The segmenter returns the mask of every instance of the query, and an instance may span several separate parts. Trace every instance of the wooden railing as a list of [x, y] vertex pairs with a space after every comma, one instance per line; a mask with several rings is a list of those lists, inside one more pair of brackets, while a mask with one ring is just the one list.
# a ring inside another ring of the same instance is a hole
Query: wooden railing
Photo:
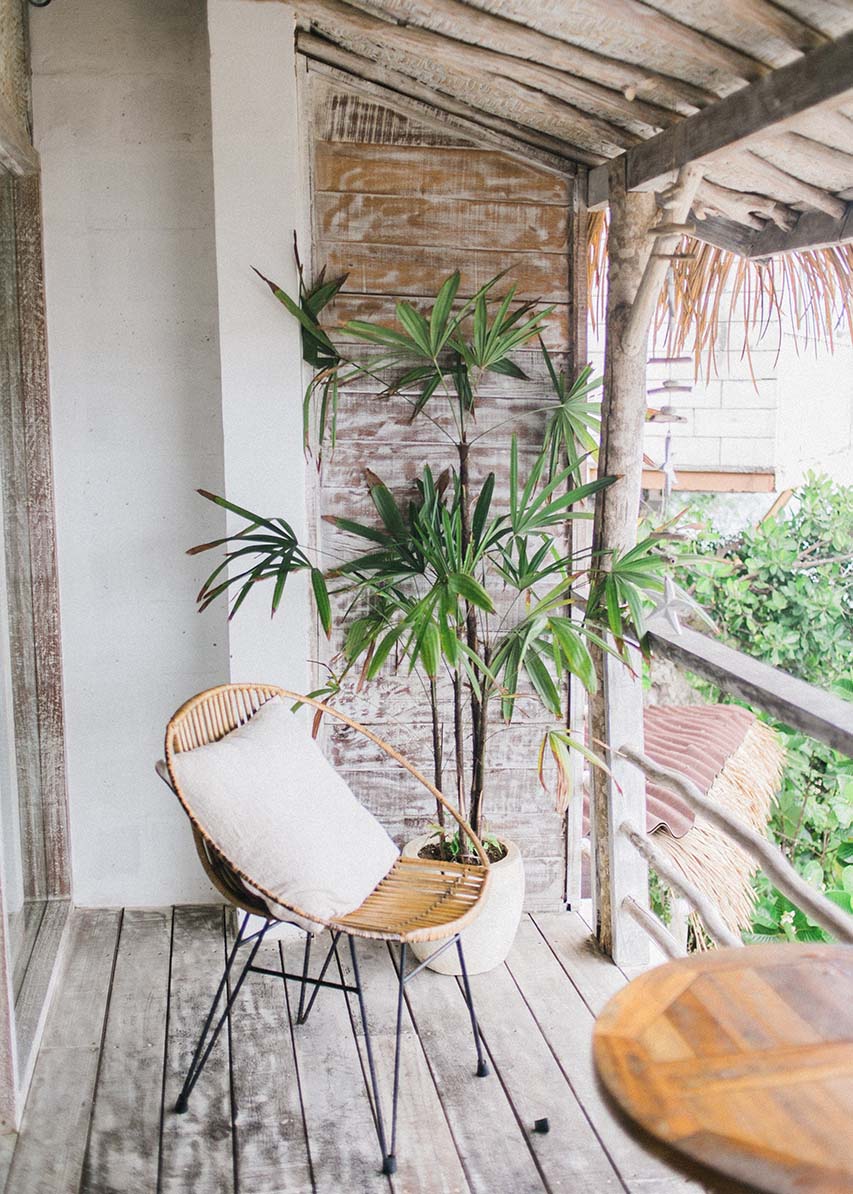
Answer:
[[[611, 721], [620, 733], [609, 739], [611, 768], [628, 765], [640, 784], [615, 783], [610, 786], [606, 821], [607, 833], [594, 850], [594, 867], [603, 864], [608, 890], [607, 911], [615, 919], [605, 937], [615, 942], [614, 958], [625, 965], [643, 965], [650, 938], [667, 956], [683, 956], [685, 948], [648, 906], [648, 867], [656, 871], [665, 884], [697, 913], [712, 941], [721, 946], [742, 945], [711, 901], [690, 882], [645, 832], [645, 782], [646, 778], [676, 793], [698, 814], [737, 843], [757, 863], [777, 889], [836, 940], [853, 944], [853, 917], [803, 880], [780, 850], [743, 821], [705, 795], [689, 778], [648, 758], [642, 751], [642, 713], [638, 706], [639, 692], [615, 676], [608, 700], [621, 702]], [[669, 660], [769, 714], [785, 724], [853, 758], [853, 704], [758, 661], [707, 636], [688, 629], [676, 630], [659, 614], [649, 623], [653, 654]], [[638, 865], [618, 865], [628, 848]], [[596, 874], [596, 887], [600, 889], [602, 875]]]

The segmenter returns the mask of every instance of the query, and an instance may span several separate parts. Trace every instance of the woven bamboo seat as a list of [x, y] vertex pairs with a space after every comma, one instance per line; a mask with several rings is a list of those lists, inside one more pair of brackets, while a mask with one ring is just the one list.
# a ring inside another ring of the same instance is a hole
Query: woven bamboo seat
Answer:
[[333, 922], [334, 926], [348, 932], [399, 940], [427, 939], [420, 934], [441, 929], [435, 936], [445, 936], [458, 930], [457, 925], [467, 922], [479, 901], [487, 872], [483, 868], [400, 857], [389, 873], [358, 909]]

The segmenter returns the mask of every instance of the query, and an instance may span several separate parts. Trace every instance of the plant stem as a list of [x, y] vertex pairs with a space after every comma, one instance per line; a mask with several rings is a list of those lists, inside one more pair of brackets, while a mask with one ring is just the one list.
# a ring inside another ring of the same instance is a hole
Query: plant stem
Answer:
[[457, 802], [460, 815], [464, 817], [465, 803], [464, 746], [464, 730], [462, 700], [462, 681], [458, 666], [453, 675], [454, 709], [454, 735], [457, 793]]
[[[441, 726], [439, 714], [437, 683], [435, 678], [431, 677], [429, 683], [432, 726], [432, 742], [434, 765], [434, 784], [439, 791], [443, 791], [443, 759]], [[437, 822], [443, 829], [445, 825], [444, 808], [440, 801], [436, 801], [436, 810]]]
[[[489, 691], [485, 691], [478, 709], [479, 723], [474, 752], [470, 810], [470, 822], [475, 833], [480, 836], [485, 769], [486, 753], [488, 737], [487, 733], [489, 700]], [[485, 648], [485, 660], [487, 667], [490, 662], [488, 648]]]
[[[483, 766], [485, 747], [485, 727], [483, 723], [484, 704], [477, 695], [473, 684], [469, 684], [472, 737], [472, 772], [470, 796], [471, 826], [475, 834], [479, 835], [479, 820], [482, 800], [483, 782]], [[471, 543], [471, 532], [469, 494], [469, 445], [463, 431], [463, 439], [458, 443], [461, 509], [462, 555], [465, 560]], [[479, 639], [476, 610], [470, 603], [466, 603], [466, 636], [468, 648], [479, 656]], [[482, 685], [483, 681], [474, 663], [475, 674]]]

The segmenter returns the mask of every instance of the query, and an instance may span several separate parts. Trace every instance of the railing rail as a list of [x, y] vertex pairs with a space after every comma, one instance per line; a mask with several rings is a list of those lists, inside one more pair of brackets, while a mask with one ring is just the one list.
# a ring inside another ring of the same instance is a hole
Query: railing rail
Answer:
[[[637, 767], [646, 777], [678, 793], [690, 806], [737, 843], [758, 863], [776, 887], [823, 929], [840, 941], [853, 943], [853, 917], [802, 880], [781, 852], [759, 833], [710, 800], [685, 777], [653, 762], [642, 753], [643, 724], [641, 700], [629, 687], [622, 668], [605, 673], [607, 717], [607, 756], [612, 775], [602, 807], [598, 807], [592, 822], [595, 915], [599, 941], [619, 964], [637, 965], [650, 937], [666, 952], [682, 947], [649, 908], [647, 866], [651, 865], [674, 892], [679, 893], [698, 914], [711, 938], [719, 944], [741, 944], [718, 912], [653, 845], [649, 837], [636, 827], [645, 825], [645, 789], [632, 780]], [[776, 669], [714, 639], [687, 628], [675, 629], [662, 611], [650, 617], [648, 625], [652, 653], [711, 682], [727, 694], [739, 697], [785, 724], [853, 758], [853, 703]], [[595, 895], [603, 890], [608, 898], [596, 907]], [[580, 865], [578, 848], [569, 866]]]
[[[853, 944], [853, 917], [802, 879], [780, 851], [755, 830], [723, 807], [708, 799], [692, 781], [675, 770], [660, 765], [629, 745], [623, 745], [618, 753], [644, 773], [646, 778], [677, 793], [696, 812], [731, 838], [756, 860], [776, 888], [796, 905], [817, 924], [843, 943]], [[680, 880], [679, 889], [699, 911], [711, 935], [715, 937], [706, 918], [709, 910], [705, 901], [700, 905]], [[633, 837], [632, 827], [628, 826], [629, 838], [642, 855], [648, 859], [648, 844], [644, 851]]]
[[667, 885], [671, 889], [682, 895], [700, 916], [710, 937], [720, 946], [739, 946], [743, 943], [726, 925], [716, 907], [682, 873], [664, 854], [653, 845], [648, 835], [626, 821], [620, 827], [620, 831]]
[[622, 902], [622, 911], [636, 923], [640, 928], [661, 950], [668, 958], [673, 959], [687, 956], [687, 951], [675, 938], [668, 928], [655, 913], [640, 903], [631, 896], [625, 896]]
[[703, 634], [686, 628], [676, 632], [662, 614], [655, 614], [648, 623], [652, 654], [665, 658], [716, 685], [727, 693], [745, 700], [792, 728], [824, 743], [853, 758], [853, 703], [770, 666]]

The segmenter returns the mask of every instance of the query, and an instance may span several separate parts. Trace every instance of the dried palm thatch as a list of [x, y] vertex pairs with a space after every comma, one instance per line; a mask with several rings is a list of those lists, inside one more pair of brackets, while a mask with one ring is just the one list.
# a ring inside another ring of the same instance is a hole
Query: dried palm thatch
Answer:
[[[750, 880], [758, 869], [752, 858], [727, 836], [698, 815], [693, 825], [681, 838], [675, 838], [664, 827], [655, 831], [655, 842], [679, 869], [718, 909], [728, 927], [737, 935], [750, 928], [755, 897]], [[760, 833], [765, 834], [772, 801], [780, 785], [784, 759], [784, 750], [776, 731], [756, 719], [751, 725], [739, 747], [730, 756], [708, 792], [708, 798], [734, 813]], [[701, 927], [696, 925], [696, 942], [705, 942]]]
[[[665, 287], [660, 294], [653, 330], [654, 344], [669, 356], [693, 355], [697, 379], [703, 371], [707, 378], [717, 372], [719, 352], [735, 353], [751, 364], [751, 350], [770, 333], [775, 334], [775, 348], [780, 349], [783, 330], [792, 333], [798, 344], [833, 347], [841, 327], [853, 337], [853, 244], [842, 244], [816, 250], [793, 252], [765, 260], [749, 259], [686, 236], [677, 249], [680, 258], [672, 262]], [[607, 241], [607, 215], [597, 211], [589, 216], [588, 278], [593, 325], [603, 322], [606, 297]]]

